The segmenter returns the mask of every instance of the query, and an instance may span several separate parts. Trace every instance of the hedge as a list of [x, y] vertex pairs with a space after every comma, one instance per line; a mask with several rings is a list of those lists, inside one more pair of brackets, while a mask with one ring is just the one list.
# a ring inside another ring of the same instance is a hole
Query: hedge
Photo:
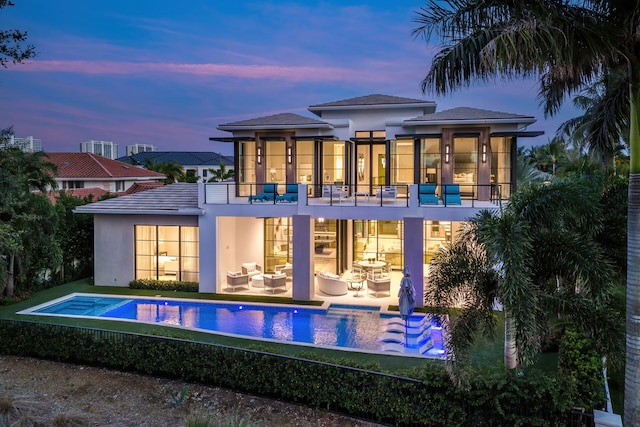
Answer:
[[489, 426], [565, 426], [571, 411], [574, 396], [566, 390], [576, 390], [562, 376], [528, 375], [515, 375], [509, 372], [479, 373], [466, 388], [454, 387], [443, 365], [431, 364], [424, 368], [408, 370], [399, 376], [372, 371], [370, 366], [347, 366], [299, 357], [292, 357], [265, 352], [169, 338], [23, 321], [1, 320], [0, 353], [43, 358], [59, 361], [112, 368], [197, 382], [343, 413], [377, 422], [395, 425], [448, 426], [478, 425]]
[[170, 281], [150, 279], [137, 279], [130, 282], [129, 285], [131, 289], [161, 290], [166, 291], [198, 292], [199, 284], [198, 282], [174, 281]]

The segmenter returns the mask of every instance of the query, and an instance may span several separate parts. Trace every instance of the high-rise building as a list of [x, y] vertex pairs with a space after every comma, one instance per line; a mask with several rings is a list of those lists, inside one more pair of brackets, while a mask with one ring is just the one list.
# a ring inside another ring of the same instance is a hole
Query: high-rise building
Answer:
[[35, 152], [42, 151], [42, 145], [41, 140], [33, 137], [34, 136], [29, 136], [25, 138], [17, 138], [13, 135], [10, 135], [8, 140], [4, 143], [8, 147], [16, 147], [20, 149], [25, 152]]
[[118, 156], [118, 145], [110, 141], [99, 141], [91, 140], [89, 141], [80, 143], [80, 152], [84, 152], [96, 154], [105, 157], [115, 160]]
[[131, 145], [127, 145], [126, 147], [126, 151], [125, 155], [129, 156], [130, 155], [134, 155], [143, 152], [153, 152], [157, 151], [157, 147], [155, 145], [147, 144], [135, 144]]

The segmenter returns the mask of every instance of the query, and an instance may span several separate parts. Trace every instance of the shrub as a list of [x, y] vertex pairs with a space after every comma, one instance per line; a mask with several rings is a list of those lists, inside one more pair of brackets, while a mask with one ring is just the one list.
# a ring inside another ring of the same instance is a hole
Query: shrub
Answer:
[[135, 289], [158, 290], [169, 291], [198, 292], [199, 288], [199, 282], [173, 281], [167, 281], [151, 279], [138, 279], [130, 282], [129, 284], [130, 288]]
[[576, 401], [576, 406], [590, 410], [596, 408], [602, 408], [605, 402], [604, 385], [604, 380], [602, 371], [603, 365], [602, 359], [594, 349], [587, 337], [574, 331], [567, 330], [561, 343], [559, 351], [559, 368], [561, 375], [567, 378], [577, 392]]

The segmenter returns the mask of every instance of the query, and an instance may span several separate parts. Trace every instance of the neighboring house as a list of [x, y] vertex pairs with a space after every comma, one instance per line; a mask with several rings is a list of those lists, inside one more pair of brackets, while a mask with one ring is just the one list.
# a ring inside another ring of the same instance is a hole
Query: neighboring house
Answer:
[[[530, 116], [462, 107], [436, 113], [435, 102], [381, 95], [371, 95], [308, 107], [316, 119], [289, 113], [223, 124], [217, 128], [232, 133], [229, 137], [210, 139], [233, 144], [235, 179], [229, 183], [176, 184], [129, 196], [82, 206], [75, 211], [95, 214], [96, 284], [125, 286], [135, 278], [199, 280], [201, 292], [226, 293], [227, 272], [240, 270], [243, 263], [258, 262], [266, 273], [291, 267], [292, 286], [287, 295], [297, 300], [311, 300], [321, 295], [314, 273], [326, 272], [340, 275], [359, 266], [370, 274], [395, 275], [405, 266], [409, 267], [418, 305], [422, 305], [425, 286], [424, 274], [438, 249], [454, 238], [464, 220], [482, 209], [496, 209], [515, 187], [515, 170], [518, 138], [538, 136], [543, 132], [525, 130], [536, 121]], [[268, 191], [278, 183], [278, 196], [290, 189], [288, 196], [275, 197]], [[263, 282], [252, 278], [251, 290]], [[396, 298], [398, 282], [390, 296]]]
[[227, 169], [233, 169], [233, 157], [226, 156], [213, 152], [192, 152], [170, 151], [148, 151], [122, 157], [116, 160], [135, 165], [144, 166], [147, 159], [152, 162], [175, 162], [183, 166], [185, 173], [192, 173], [199, 177], [199, 182], [207, 182], [211, 176], [209, 169], [218, 170], [221, 162], [224, 163]]
[[125, 192], [133, 185], [137, 183], [150, 182], [159, 183], [166, 178], [163, 174], [132, 166], [128, 164], [90, 153], [71, 153], [62, 152], [58, 153], [47, 153], [48, 160], [57, 166], [57, 172], [55, 179], [58, 184], [58, 189], [65, 190], [96, 188], [113, 193]]

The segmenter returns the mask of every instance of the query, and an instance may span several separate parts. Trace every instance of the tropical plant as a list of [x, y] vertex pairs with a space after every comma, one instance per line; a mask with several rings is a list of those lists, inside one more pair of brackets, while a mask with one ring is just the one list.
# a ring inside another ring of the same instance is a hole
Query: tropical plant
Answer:
[[426, 303], [443, 310], [462, 301], [460, 310], [451, 316], [449, 346], [457, 364], [465, 362], [467, 350], [479, 331], [491, 338], [496, 326], [493, 310], [497, 303], [503, 307], [505, 316], [505, 366], [509, 369], [530, 364], [534, 355], [543, 350], [540, 338], [545, 335], [556, 313], [560, 313], [562, 321], [587, 334], [600, 354], [616, 356], [622, 347], [622, 321], [611, 303], [614, 283], [611, 264], [596, 238], [602, 228], [598, 193], [588, 181], [558, 178], [549, 183], [536, 183], [519, 188], [503, 212], [482, 211], [470, 220], [465, 229], [453, 243], [435, 256], [429, 276], [431, 290], [427, 292]]
[[177, 182], [185, 181], [185, 172], [183, 166], [178, 163], [174, 161], [166, 162], [159, 162], [146, 158], [144, 162], [146, 169], [164, 174], [167, 177], [164, 181], [165, 184], [171, 184]]
[[[36, 54], [34, 46], [29, 44], [25, 45], [27, 38], [27, 32], [15, 29], [13, 30], [0, 30], [0, 66], [6, 68], [9, 62], [16, 63], [20, 63], [25, 60], [33, 58]], [[0, 10], [7, 6], [14, 6], [14, 3], [10, 0], [0, 0]]]
[[627, 292], [627, 332], [624, 423], [628, 425], [640, 425], [640, 382], [637, 377], [640, 367], [640, 232], [640, 166], [640, 120], [638, 108], [640, 104], [640, 39], [638, 35], [640, 24], [640, 3], [617, 0], [590, 0], [572, 2], [535, 0], [525, 2], [462, 0], [431, 0], [417, 12], [415, 35], [425, 35], [427, 42], [433, 34], [439, 36], [444, 46], [436, 54], [422, 85], [423, 90], [430, 89], [441, 95], [477, 81], [486, 81], [498, 78], [539, 77], [540, 84], [539, 95], [546, 114], [554, 114], [558, 111], [567, 95], [578, 92], [604, 75], [621, 75], [620, 87], [629, 94], [629, 142], [630, 160], [629, 217]]
[[224, 162], [219, 162], [219, 169], [213, 169], [211, 168], [207, 170], [211, 173], [211, 177], [207, 182], [217, 182], [224, 181], [230, 179], [234, 177], [234, 170], [232, 169], [227, 170]]

